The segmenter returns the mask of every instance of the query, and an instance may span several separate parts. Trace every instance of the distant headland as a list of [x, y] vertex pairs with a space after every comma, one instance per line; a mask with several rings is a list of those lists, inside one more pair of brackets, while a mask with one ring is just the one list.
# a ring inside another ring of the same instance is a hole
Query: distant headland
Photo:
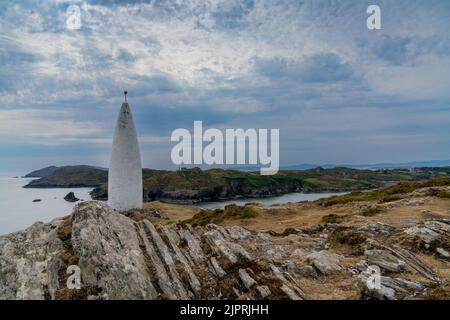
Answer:
[[[143, 169], [143, 196], [145, 202], [157, 200], [176, 203], [195, 203], [235, 199], [247, 197], [259, 198], [277, 196], [293, 192], [339, 192], [374, 189], [400, 181], [412, 181], [428, 179], [450, 175], [450, 166], [448, 167], [433, 167], [382, 169], [358, 169], [343, 167], [324, 168], [320, 167], [303, 170], [281, 170], [278, 174], [270, 176], [261, 176], [258, 172], [223, 169], [213, 169], [203, 170], [199, 168], [185, 168], [175, 171], [147, 169]], [[67, 188], [90, 187], [95, 188], [91, 193], [92, 198], [98, 200], [106, 200], [108, 196], [107, 188], [108, 176], [108, 169], [99, 167], [84, 165], [77, 166], [64, 166], [60, 167], [52, 166], [31, 172], [24, 177], [38, 178], [28, 183], [24, 188]]]

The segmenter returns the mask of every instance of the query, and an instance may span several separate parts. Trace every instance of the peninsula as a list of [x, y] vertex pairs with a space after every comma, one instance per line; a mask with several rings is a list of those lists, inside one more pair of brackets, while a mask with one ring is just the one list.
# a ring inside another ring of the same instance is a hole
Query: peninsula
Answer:
[[[324, 169], [319, 167], [314, 169], [302, 170], [284, 170], [275, 175], [269, 176], [262, 176], [257, 172], [217, 169], [202, 170], [198, 168], [184, 169], [173, 171], [163, 170], [143, 169], [143, 193], [145, 202], [157, 200], [168, 202], [191, 204], [200, 202], [236, 199], [244, 197], [271, 197], [293, 192], [339, 192], [359, 190], [367, 190], [380, 187], [400, 181], [412, 181], [428, 179], [450, 175], [450, 167], [403, 169], [385, 169], [369, 170], [345, 168], [341, 167]], [[108, 173], [107, 169], [90, 166], [66, 166], [50, 170], [42, 170], [42, 177], [32, 181], [24, 187], [29, 188], [59, 188], [90, 187], [96, 188], [91, 193], [92, 198], [98, 200], [106, 200], [108, 196]]]

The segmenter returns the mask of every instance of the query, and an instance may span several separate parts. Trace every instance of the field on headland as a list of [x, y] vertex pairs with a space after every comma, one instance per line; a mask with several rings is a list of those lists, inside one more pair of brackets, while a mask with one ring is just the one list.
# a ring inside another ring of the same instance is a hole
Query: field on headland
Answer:
[[287, 228], [308, 227], [324, 222], [365, 221], [372, 220], [406, 226], [411, 223], [418, 222], [425, 218], [443, 218], [450, 217], [450, 178], [440, 178], [421, 182], [404, 182], [391, 186], [367, 192], [354, 192], [344, 195], [325, 198], [311, 202], [289, 203], [269, 206], [265, 206], [256, 202], [243, 206], [229, 205], [222, 209], [208, 210], [188, 205], [167, 203], [155, 201], [144, 204], [144, 210], [156, 211], [162, 214], [160, 218], [152, 216], [152, 221], [163, 224], [172, 223], [188, 223], [194, 225], [204, 225], [211, 223], [230, 226], [239, 225], [257, 231], [272, 231], [281, 232]]

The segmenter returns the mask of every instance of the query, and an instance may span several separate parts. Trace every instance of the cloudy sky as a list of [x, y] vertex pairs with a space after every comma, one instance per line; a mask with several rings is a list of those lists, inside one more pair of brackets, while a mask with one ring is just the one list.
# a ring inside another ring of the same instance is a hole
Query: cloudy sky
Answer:
[[[178, 127], [192, 130], [194, 120], [202, 120], [205, 127], [228, 128], [280, 128], [280, 160], [282, 165], [305, 163], [357, 163], [396, 162], [450, 158], [450, 1], [313, 0], [309, 1], [271, 0], [63, 1], [2, 0], [0, 4], [0, 172], [22, 172], [48, 165], [85, 164], [107, 166], [114, 123], [123, 98], [122, 91], [127, 88], [139, 135], [144, 166], [155, 168], [170, 168], [171, 132]], [[381, 6], [382, 30], [368, 30], [366, 9], [370, 3]], [[80, 7], [82, 27], [78, 30], [67, 29], [67, 7], [74, 4]]]

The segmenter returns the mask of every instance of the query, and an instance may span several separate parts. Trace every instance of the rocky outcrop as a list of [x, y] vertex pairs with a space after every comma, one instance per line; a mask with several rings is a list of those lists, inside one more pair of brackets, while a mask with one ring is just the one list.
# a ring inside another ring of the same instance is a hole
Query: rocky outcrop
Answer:
[[58, 236], [57, 227], [63, 222], [58, 219], [49, 224], [38, 222], [34, 224], [26, 230], [17, 232], [9, 235], [0, 237], [0, 299], [47, 299], [55, 297], [55, 293], [59, 286], [59, 274], [60, 266], [64, 265], [63, 258], [58, 254], [63, 252], [63, 243]]
[[441, 220], [431, 220], [423, 222], [423, 223], [409, 228], [404, 231], [407, 234], [414, 237], [419, 240], [419, 244], [425, 248], [430, 249], [442, 247], [450, 248], [450, 243], [446, 241], [446, 237], [450, 232], [450, 219], [443, 219]]
[[376, 265], [385, 270], [393, 272], [400, 272], [405, 271], [406, 267], [406, 263], [389, 252], [385, 250], [378, 250], [368, 250], [364, 253], [367, 259], [368, 263]]
[[410, 281], [400, 278], [393, 278], [386, 276], [380, 276], [378, 280], [371, 280], [370, 278], [373, 274], [365, 271], [358, 277], [359, 283], [358, 283], [362, 293], [365, 297], [372, 298], [380, 300], [396, 300], [419, 293], [423, 292], [425, 288], [421, 283]]
[[[176, 225], [156, 227], [146, 219], [136, 221], [114, 211], [105, 204], [98, 202], [86, 202], [77, 205], [72, 215], [48, 224], [38, 223], [23, 231], [0, 237], [0, 299], [62, 299], [66, 298], [97, 299], [195, 299], [302, 298], [303, 292], [291, 279], [292, 275], [278, 267], [275, 262], [263, 258], [264, 253], [251, 247], [266, 241], [257, 234], [238, 227], [225, 228], [214, 225], [194, 228], [188, 225]], [[71, 264], [77, 265], [81, 272], [81, 289], [68, 289], [66, 269]]]
[[65, 201], [72, 202], [76, 202], [80, 200], [75, 196], [74, 192], [69, 192], [64, 198]]
[[[78, 204], [71, 215], [48, 223], [36, 223], [25, 230], [0, 237], [0, 299], [295, 299], [293, 300], [324, 296], [315, 292], [321, 285], [326, 293], [342, 290], [349, 293], [345, 296], [336, 295], [331, 297], [374, 299], [407, 299], [424, 297], [431, 292], [446, 292], [449, 280], [422, 259], [420, 255], [429, 255], [442, 266], [448, 265], [449, 223], [446, 219], [431, 219], [404, 228], [371, 221], [362, 224], [345, 226], [338, 223], [321, 223], [308, 228], [289, 228], [282, 232], [255, 232], [236, 226], [225, 227], [212, 224], [194, 227], [189, 224], [157, 225], [163, 214], [157, 211], [133, 210], [124, 215], [114, 211], [104, 203], [91, 201]], [[68, 288], [72, 274], [67, 272], [69, 266], [78, 266], [82, 283], [79, 289]], [[378, 281], [371, 282], [375, 271], [379, 274]]]
[[340, 256], [336, 254], [324, 250], [312, 253], [306, 256], [306, 261], [312, 265], [320, 274], [327, 275], [332, 274], [338, 272], [342, 270], [342, 268], [339, 263]]

